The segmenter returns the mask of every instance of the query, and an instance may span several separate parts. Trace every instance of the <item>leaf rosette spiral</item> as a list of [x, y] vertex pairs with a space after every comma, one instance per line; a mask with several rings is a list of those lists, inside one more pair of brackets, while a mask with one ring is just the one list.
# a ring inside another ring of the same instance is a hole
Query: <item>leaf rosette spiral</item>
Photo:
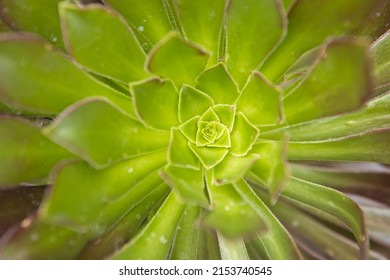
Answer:
[[[0, 16], [0, 190], [12, 204], [19, 197], [34, 197], [24, 209], [9, 213], [9, 220], [1, 230], [0, 256], [6, 258], [224, 259], [364, 258], [386, 258], [383, 248], [390, 248], [387, 232], [389, 209], [388, 171], [358, 173], [336, 162], [371, 162], [390, 164], [388, 107], [389, 103], [389, 33], [386, 29], [386, 13], [363, 28], [367, 20], [382, 7], [390, 8], [386, 1], [346, 0], [332, 1], [290, 0], [170, 0], [130, 1], [108, 0], [86, 5], [79, 1], [64, 1], [2, 0]], [[353, 37], [359, 33], [373, 36], [384, 35], [370, 46], [368, 39]], [[359, 196], [383, 203], [373, 206]], [[369, 251], [369, 237], [375, 246]]]

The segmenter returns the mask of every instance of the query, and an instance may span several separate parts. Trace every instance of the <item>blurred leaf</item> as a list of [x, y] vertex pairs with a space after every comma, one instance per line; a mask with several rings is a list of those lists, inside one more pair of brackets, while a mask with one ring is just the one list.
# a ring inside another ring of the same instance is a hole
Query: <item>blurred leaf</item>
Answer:
[[237, 237], [233, 239], [224, 237], [223, 235], [217, 232], [218, 234], [218, 241], [221, 253], [221, 259], [224, 260], [249, 260], [249, 258], [245, 244], [242, 237]]
[[112, 257], [115, 259], [133, 259], [144, 260], [167, 259], [177, 228], [185, 208], [185, 204], [180, 203], [177, 199], [174, 193], [171, 193], [153, 218], [137, 235], [137, 236], [124, 246]]
[[259, 230], [264, 230], [264, 226], [263, 217], [257, 213], [251, 204], [249, 204], [248, 198], [240, 194], [233, 185], [216, 186], [212, 182], [211, 172], [207, 176], [207, 184], [212, 208], [211, 212], [206, 215], [202, 221], [203, 224], [216, 229], [219, 232], [227, 238], [238, 238], [243, 235], [255, 232]]
[[0, 259], [15, 260], [13, 259], [23, 260], [34, 259], [38, 260], [73, 259], [80, 253], [88, 239], [88, 235], [73, 231], [64, 227], [48, 225], [37, 220], [32, 221], [30, 217], [21, 222], [21, 225], [14, 234], [3, 237], [0, 247]]
[[125, 216], [118, 221], [108, 232], [94, 241], [89, 243], [84, 249], [82, 253], [78, 258], [83, 259], [105, 259], [116, 250], [120, 249], [128, 240], [134, 236], [149, 214], [152, 208], [156, 206], [166, 194], [169, 188], [164, 184], [162, 184], [145, 195], [143, 200], [139, 203], [134, 205], [131, 209], [127, 210]]
[[198, 252], [200, 239], [205, 238], [202, 234], [198, 224], [198, 219], [202, 209], [197, 206], [193, 205], [187, 205], [184, 211], [181, 219], [179, 225], [178, 223], [177, 231], [171, 252], [170, 259], [175, 260], [194, 260], [199, 259], [198, 256], [200, 252]]
[[266, 230], [257, 234], [257, 237], [264, 247], [267, 255], [271, 259], [300, 259], [301, 256], [293, 240], [286, 229], [283, 226], [264, 203], [262, 200], [247, 183], [244, 179], [234, 184], [234, 188], [246, 201], [249, 206], [254, 209], [258, 216], [261, 217], [265, 225]]
[[101, 96], [107, 98], [124, 110], [131, 113], [132, 109], [131, 99], [117, 92], [94, 79], [79, 68], [67, 57], [61, 53], [53, 50], [51, 46], [34, 37], [28, 35], [2, 34], [0, 37], [0, 81], [1, 91], [0, 96], [1, 100], [12, 107], [34, 112], [37, 114], [53, 116], [57, 114], [70, 105], [84, 98], [92, 96]]
[[341, 113], [359, 108], [368, 96], [370, 92], [370, 85], [366, 52], [367, 48], [366, 44], [361, 43], [344, 39], [331, 42], [325, 47], [324, 52], [313, 66], [299, 85], [288, 95], [284, 99], [284, 111], [287, 124], [292, 124], [320, 118]]
[[203, 170], [197, 170], [186, 168], [177, 167], [172, 165], [167, 165], [164, 169], [160, 174], [169, 186], [170, 185], [177, 194], [178, 197], [183, 199], [186, 202], [193, 202], [205, 206], [209, 206], [209, 201], [207, 197], [204, 183], [204, 179]]
[[172, 79], [178, 87], [182, 84], [194, 85], [195, 79], [204, 69], [209, 58], [210, 54], [200, 46], [188, 41], [182, 39], [175, 33], [170, 33], [154, 47], [149, 54], [146, 66], [151, 73], [158, 75], [163, 78]]
[[173, 126], [177, 126], [179, 123], [178, 114], [179, 94], [173, 84], [170, 80], [162, 80], [155, 78], [130, 84], [130, 90], [132, 94], [134, 106], [139, 119], [148, 126], [157, 129], [168, 130]]
[[12, 118], [1, 117], [0, 120], [0, 163], [1, 167], [0, 172], [0, 190], [5, 186], [9, 187], [16, 186], [23, 183], [44, 184], [48, 182], [47, 178], [51, 170], [57, 162], [65, 158], [71, 158], [75, 157], [62, 148], [53, 143], [41, 134], [40, 128], [27, 122]]
[[317, 1], [307, 0], [299, 0], [292, 6], [288, 16], [288, 32], [284, 40], [266, 61], [264, 65], [261, 67], [261, 71], [267, 78], [273, 82], [277, 81], [300, 56], [307, 51], [323, 43], [325, 39], [331, 36], [338, 36], [351, 33], [358, 25], [365, 23], [366, 19], [377, 3], [383, 0], [374, 0], [370, 1], [364, 0], [339, 0], [336, 5], [333, 1], [321, 0]]
[[101, 168], [109, 166], [116, 162], [130, 158], [139, 155], [148, 153], [166, 148], [169, 142], [169, 133], [154, 131], [146, 128], [139, 122], [133, 119], [110, 103], [101, 99], [91, 99], [76, 104], [64, 111], [50, 126], [45, 129], [45, 133], [49, 138], [67, 148], [78, 155], [97, 168]]
[[275, 202], [279, 196], [283, 188], [289, 179], [290, 171], [289, 163], [287, 161], [287, 144], [288, 140], [286, 136], [279, 140], [281, 141], [272, 141], [262, 140], [256, 143], [253, 147], [252, 152], [260, 156], [259, 160], [256, 161], [250, 171], [251, 173], [249, 177], [251, 178], [255, 177], [257, 182], [260, 182], [261, 186], [266, 186], [273, 202]]
[[[75, 229], [86, 230], [90, 225], [103, 210], [106, 205], [111, 204], [116, 204], [114, 202], [132, 189], [137, 190], [135, 184], [160, 167], [164, 164], [164, 153], [161, 152], [145, 156], [127, 160], [103, 170], [96, 170], [84, 162], [69, 163], [61, 167], [54, 173], [53, 186], [49, 194], [46, 198], [39, 212], [40, 218], [48, 222], [71, 226], [75, 227]], [[143, 198], [140, 194], [136, 195], [134, 193], [132, 199], [125, 203], [126, 208], [121, 210], [125, 211], [129, 209], [130, 205], [134, 205]], [[162, 181], [160, 180], [151, 180], [148, 186], [154, 187]], [[119, 212], [117, 220], [123, 212]], [[147, 185], [142, 187], [147, 190]], [[146, 195], [142, 191], [141, 195]], [[78, 208], [73, 206], [78, 204]], [[112, 214], [116, 211], [111, 210]]]
[[221, 163], [218, 164], [213, 170], [213, 184], [218, 185], [222, 185], [236, 183], [240, 179], [244, 177], [247, 172], [252, 166], [261, 156], [258, 154], [253, 154], [251, 153], [247, 155], [240, 157], [236, 157], [228, 154]]
[[140, 0], [129, 0], [125, 1], [121, 0], [104, 0], [104, 2], [118, 11], [125, 18], [136, 33], [139, 40], [142, 44], [143, 49], [147, 52], [149, 52], [153, 45], [160, 41], [171, 29], [170, 22], [165, 10], [164, 1], [158, 0], [138, 1]]
[[291, 178], [285, 187], [282, 192], [282, 196], [286, 198], [300, 207], [321, 218], [330, 218], [334, 221], [340, 222], [348, 228], [353, 234], [360, 247], [360, 258], [367, 258], [368, 250], [368, 238], [363, 213], [357, 204], [345, 195], [335, 190], [316, 184], [295, 178]]
[[390, 23], [390, 2], [385, 0], [383, 1], [378, 1], [376, 8], [372, 12], [369, 18], [363, 23], [359, 27], [354, 33], [358, 36], [369, 36], [375, 40], [384, 34], [389, 29]]
[[179, 118], [181, 122], [184, 122], [195, 116], [203, 114], [206, 110], [214, 105], [213, 100], [206, 94], [190, 86], [185, 85], [180, 89], [179, 108]]
[[243, 112], [250, 122], [256, 125], [274, 125], [280, 123], [282, 120], [282, 93], [280, 89], [268, 82], [262, 74], [256, 71], [251, 75], [240, 96], [237, 102], [237, 109], [242, 112]]
[[367, 224], [368, 232], [372, 240], [376, 242], [381, 244], [390, 250], [390, 234], [389, 236], [390, 228], [390, 212], [389, 208], [381, 207], [366, 207], [362, 207], [366, 220]]
[[319, 167], [304, 165], [293, 164], [291, 165], [294, 177], [295, 177], [319, 184], [327, 185], [340, 191], [350, 193], [358, 194], [390, 205], [390, 173], [380, 172], [381, 171], [360, 170], [355, 167], [354, 170], [345, 170], [341, 167]]
[[224, 65], [220, 63], [207, 69], [198, 76], [196, 80], [196, 87], [209, 95], [213, 99], [216, 104], [233, 104], [239, 96], [239, 91], [237, 85], [233, 79], [227, 71]]
[[186, 37], [190, 40], [199, 43], [212, 53], [209, 65], [217, 63], [219, 60], [219, 39], [225, 11], [226, 0], [215, 0], [211, 1], [205, 0], [190, 1], [186, 0], [174, 0], [177, 8], [179, 16], [183, 26]]
[[226, 61], [227, 67], [234, 78], [242, 88], [251, 72], [258, 67], [261, 63], [282, 38], [286, 30], [286, 17], [282, 8], [279, 3], [274, 0], [229, 0], [227, 15], [227, 47], [227, 57]]
[[390, 90], [390, 29], [385, 34], [378, 39], [371, 47], [370, 50], [372, 54], [374, 63], [373, 67], [375, 80], [376, 84], [376, 90], [377, 94], [383, 93], [387, 90]]
[[[96, 5], [94, 6], [79, 7], [66, 2], [60, 5], [60, 13], [61, 17], [65, 43], [68, 53], [83, 65], [92, 70], [114, 79], [127, 83], [128, 81], [140, 80], [147, 77], [144, 67], [146, 56], [139, 44], [132, 31], [123, 20], [109, 10]], [[115, 36], [112, 36], [114, 32]]]
[[45, 188], [44, 186], [24, 186], [20, 188], [0, 190], [0, 237], [13, 225], [20, 223], [23, 219], [32, 214], [39, 206], [42, 199]]
[[231, 133], [231, 147], [229, 151], [232, 155], [237, 156], [242, 156], [247, 154], [251, 150], [253, 145], [257, 139], [259, 134], [259, 130], [252, 124], [248, 120], [245, 115], [240, 112], [236, 116], [233, 129]]
[[60, 22], [58, 12], [58, 4], [65, 1], [63, 0], [41, 0], [38, 2], [35, 0], [2, 0], [1, 5], [2, 9], [0, 17], [4, 19], [13, 29], [20, 31], [24, 31], [36, 33], [45, 38], [57, 47], [63, 48], [63, 42], [62, 40]]
[[296, 160], [317, 160], [340, 161], [368, 161], [384, 163], [390, 164], [390, 151], [388, 148], [388, 144], [390, 141], [390, 130], [385, 128], [345, 137], [319, 141], [290, 141], [288, 145], [288, 158]]
[[290, 10], [293, 5], [298, 1], [296, 0], [283, 0], [280, 2], [282, 2], [286, 11]]

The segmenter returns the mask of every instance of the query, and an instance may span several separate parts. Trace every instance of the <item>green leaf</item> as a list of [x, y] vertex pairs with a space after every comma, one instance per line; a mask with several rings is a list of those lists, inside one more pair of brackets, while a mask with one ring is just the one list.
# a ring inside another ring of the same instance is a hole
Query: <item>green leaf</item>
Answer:
[[230, 0], [227, 15], [227, 67], [232, 75], [242, 88], [251, 72], [255, 70], [277, 44], [284, 35], [286, 27], [286, 20], [284, 12], [279, 3], [273, 0]]
[[296, 0], [282, 0], [282, 2], [284, 6], [286, 11], [290, 10], [293, 5], [298, 1]]
[[171, 128], [171, 135], [170, 144], [168, 150], [168, 162], [173, 165], [180, 167], [186, 168], [199, 169], [199, 161], [193, 152], [189, 149], [188, 144], [188, 139], [181, 133], [179, 129], [175, 128]]
[[204, 0], [191, 1], [183, 0], [173, 0], [175, 1], [179, 16], [183, 26], [186, 37], [190, 40], [199, 43], [212, 53], [209, 65], [217, 63], [219, 60], [219, 55], [218, 57], [220, 36], [225, 10], [226, 0], [216, 0], [212, 1]]
[[113, 105], [105, 100], [99, 99], [90, 99], [76, 104], [65, 111], [47, 128], [45, 129], [45, 133], [49, 138], [77, 154], [96, 168], [101, 168], [109, 166], [114, 163], [123, 160], [139, 155], [166, 148], [169, 142], [169, 133], [154, 131], [146, 128], [139, 122], [133, 119]]
[[152, 73], [158, 75], [163, 78], [172, 79], [176, 85], [180, 86], [183, 84], [193, 85], [197, 76], [204, 70], [210, 54], [199, 46], [189, 41], [187, 41], [181, 38], [175, 33], [170, 33], [154, 47], [149, 54], [146, 68]]
[[179, 118], [181, 122], [184, 122], [195, 116], [199, 115], [199, 116], [203, 114], [209, 108], [213, 106], [214, 104], [213, 100], [206, 94], [190, 86], [185, 85], [181, 88], [180, 93], [179, 102]]
[[15, 186], [23, 183], [42, 184], [46, 184], [48, 176], [52, 168], [61, 160], [65, 158], [74, 158], [71, 154], [62, 148], [53, 143], [41, 134], [40, 128], [32, 124], [12, 118], [0, 117], [0, 184], [2, 186]]
[[81, 8], [73, 4], [65, 2], [60, 5], [60, 12], [67, 51], [80, 63], [90, 69], [103, 75], [126, 83], [130, 81], [141, 80], [148, 76], [144, 69], [144, 64], [146, 59], [146, 55], [139, 44], [132, 31], [124, 21], [109, 10], [100, 6], [87, 6]]
[[212, 173], [207, 174], [207, 185], [212, 207], [211, 212], [206, 215], [202, 221], [202, 223], [213, 228], [214, 228], [227, 238], [236, 238], [246, 234], [256, 232], [264, 229], [264, 225], [263, 220], [248, 202], [247, 199], [237, 192], [233, 185], [215, 186], [212, 181]]
[[213, 108], [214, 107], [211, 107], [205, 112], [204, 113], [201, 117], [198, 122], [200, 121], [203, 122], [213, 122], [211, 121], [219, 122], [220, 120], [218, 116], [215, 112]]
[[105, 259], [116, 250], [125, 244], [128, 240], [134, 236], [147, 217], [156, 205], [160, 203], [162, 197], [164, 197], [169, 189], [169, 187], [163, 184], [155, 188], [149, 193], [145, 195], [144, 199], [134, 206], [131, 210], [127, 209], [125, 210], [127, 214], [122, 218], [106, 233], [102, 236], [100, 236], [95, 240], [87, 244], [82, 253], [77, 257], [80, 259], [85, 259], [89, 260], [94, 259]]
[[62, 40], [60, 22], [58, 12], [58, 4], [64, 0], [42, 0], [38, 2], [34, 0], [2, 0], [1, 5], [2, 9], [1, 13], [3, 18], [7, 19], [7, 22], [13, 29], [23, 31], [36, 33], [45, 38], [57, 47], [63, 48], [63, 42]]
[[184, 123], [178, 127], [179, 129], [182, 133], [188, 140], [194, 144], [196, 143], [197, 124], [198, 120], [199, 122], [200, 117], [196, 116], [189, 120]]
[[242, 157], [236, 157], [231, 155], [227, 155], [222, 162], [217, 165], [213, 170], [213, 184], [218, 185], [222, 185], [236, 183], [240, 179], [244, 177], [247, 172], [252, 166], [261, 156], [257, 154], [250, 154]]
[[196, 137], [196, 145], [199, 147], [203, 146], [212, 147], [229, 148], [231, 145], [229, 131], [226, 126], [218, 122], [214, 121], [207, 122], [203, 121], [198, 121], [197, 125], [198, 129]]
[[325, 1], [299, 0], [292, 6], [288, 16], [288, 33], [283, 41], [261, 67], [261, 71], [267, 78], [273, 82], [277, 81], [300, 56], [307, 51], [323, 43], [325, 39], [331, 36], [338, 36], [351, 33], [357, 26], [364, 23], [367, 17], [373, 9], [381, 0], [375, 0], [371, 1], [363, 0], [339, 0], [336, 6], [332, 1]]
[[220, 63], [213, 67], [209, 68], [203, 72], [197, 77], [196, 82], [196, 87], [209, 95], [213, 99], [216, 104], [233, 104], [238, 97], [239, 93], [238, 86], [230, 75], [227, 71], [224, 64]]
[[75, 259], [88, 241], [88, 235], [80, 233], [64, 227], [49, 225], [37, 220], [32, 221], [29, 217], [22, 221], [21, 225], [13, 235], [4, 240], [0, 246], [0, 259], [17, 260], [29, 260], [34, 259], [36, 260]]
[[250, 123], [246, 117], [240, 111], [236, 116], [236, 117], [233, 129], [231, 133], [231, 143], [230, 154], [237, 156], [243, 156], [247, 154], [251, 150], [253, 145], [257, 139], [259, 134], [259, 130], [254, 125]]
[[126, 1], [120, 0], [105, 0], [104, 2], [119, 12], [129, 23], [135, 32], [145, 51], [149, 51], [153, 45], [160, 41], [171, 29], [171, 26], [165, 10], [164, 1], [158, 0], [150, 0], [146, 2], [141, 2], [138, 0], [130, 0]]
[[[368, 96], [370, 92], [369, 88], [370, 84], [369, 78], [367, 57], [366, 53], [367, 47], [365, 43], [341, 39], [332, 42], [327, 45], [324, 53], [295, 90], [285, 97], [284, 102], [284, 112], [287, 123], [292, 124], [334, 115], [359, 108]], [[343, 102], [339, 102], [342, 98]]]
[[256, 125], [276, 125], [282, 121], [282, 93], [280, 89], [272, 84], [259, 72], [255, 71], [250, 77], [241, 94], [237, 102], [237, 110], [241, 111], [248, 119], [252, 123]]
[[171, 165], [167, 165], [161, 173], [161, 177], [165, 180], [168, 185], [170, 185], [180, 198], [181, 198], [186, 202], [194, 202], [198, 204], [206, 206], [209, 205], [209, 202], [205, 192], [203, 170], [197, 170], [186, 168], [178, 167]]
[[261, 136], [268, 139], [277, 139], [284, 133], [288, 131], [291, 136], [291, 140], [296, 141], [316, 141], [333, 139], [356, 135], [379, 129], [381, 129], [389, 127], [389, 121], [388, 106], [390, 106], [390, 93], [370, 100], [367, 104], [357, 111], [342, 115], [295, 125], [268, 132], [262, 133]]
[[233, 239], [231, 238], [225, 238], [222, 234], [218, 234], [218, 241], [221, 253], [221, 259], [224, 260], [249, 260], [248, 252], [247, 251], [243, 238], [239, 237]]
[[266, 186], [271, 196], [272, 201], [275, 202], [283, 188], [289, 179], [290, 171], [289, 165], [287, 161], [287, 146], [288, 138], [284, 137], [278, 141], [272, 141], [262, 140], [255, 144], [251, 152], [260, 156], [260, 159], [256, 161], [251, 169], [251, 177], [255, 175], [256, 182], [260, 182], [261, 186]]
[[236, 107], [237, 106], [233, 105], [220, 104], [218, 105], [213, 106], [213, 110], [217, 115], [221, 123], [225, 125], [228, 129], [230, 133], [231, 132], [233, 128], [235, 119]]
[[377, 89], [376, 88], [377, 94], [382, 93], [390, 89], [390, 29], [385, 34], [378, 39], [371, 47], [370, 49], [373, 59], [374, 64], [373, 67], [375, 80]]
[[353, 234], [360, 247], [360, 253], [362, 258], [366, 258], [368, 251], [368, 237], [366, 232], [366, 228], [362, 211], [357, 204], [345, 195], [335, 190], [319, 185], [295, 178], [292, 178], [282, 191], [282, 196], [313, 214], [325, 219], [330, 218], [332, 222], [340, 223], [346, 226]]
[[[96, 220], [99, 215], [109, 203], [117, 204], [118, 199], [130, 191], [132, 191], [132, 199], [123, 205], [127, 207], [122, 211], [128, 211], [131, 205], [135, 205], [149, 192], [147, 187], [143, 186], [144, 191], [137, 195], [134, 190], [138, 189], [134, 185], [140, 181], [149, 174], [161, 167], [164, 163], [164, 153], [161, 152], [125, 161], [103, 170], [96, 170], [84, 162], [69, 163], [59, 167], [54, 174], [53, 188], [43, 203], [40, 209], [39, 214], [40, 219], [53, 224], [63, 225], [67, 225], [79, 230], [85, 230], [90, 228], [92, 221]], [[156, 183], [152, 181], [151, 187], [155, 187]], [[119, 212], [117, 219], [124, 213]], [[116, 213], [113, 209], [110, 213]], [[73, 206], [78, 204], [78, 208]]]
[[131, 99], [119, 93], [94, 79], [79, 68], [67, 57], [39, 39], [25, 35], [4, 35], [0, 37], [0, 87], [1, 89], [0, 98], [3, 102], [11, 107], [31, 111], [37, 114], [47, 115], [52, 116], [57, 114], [70, 105], [84, 98], [92, 96], [100, 96], [105, 97], [126, 111], [132, 113], [132, 108]]
[[176, 197], [174, 193], [171, 193], [149, 223], [139, 232], [137, 236], [126, 245], [117, 253], [112, 257], [115, 259], [135, 259], [144, 260], [167, 259], [169, 255], [169, 251], [175, 235], [176, 230], [185, 208], [185, 204], [182, 204]]
[[389, 128], [384, 128], [350, 136], [328, 140], [318, 141], [290, 141], [288, 147], [288, 158], [291, 159], [309, 160], [354, 161], [369, 161], [390, 164], [390, 151], [388, 148], [388, 144], [390, 141], [390, 132]]
[[190, 148], [195, 154], [201, 162], [205, 168], [209, 170], [215, 166], [219, 163], [224, 159], [228, 152], [228, 148], [210, 147], [206, 147], [198, 146], [190, 142], [188, 144]]
[[179, 94], [172, 82], [165, 80], [161, 80], [153, 77], [152, 79], [146, 80], [136, 83], [130, 84], [130, 90], [132, 93], [134, 106], [139, 119], [144, 122], [148, 126], [158, 129], [169, 130], [170, 128], [179, 124], [178, 114]]
[[257, 234], [257, 237], [264, 247], [267, 255], [271, 259], [300, 259], [301, 257], [300, 253], [295, 243], [288, 232], [255, 192], [246, 182], [245, 180], [241, 180], [234, 184], [234, 188], [246, 201], [247, 205], [251, 206], [259, 217], [261, 217], [265, 225], [266, 231]]

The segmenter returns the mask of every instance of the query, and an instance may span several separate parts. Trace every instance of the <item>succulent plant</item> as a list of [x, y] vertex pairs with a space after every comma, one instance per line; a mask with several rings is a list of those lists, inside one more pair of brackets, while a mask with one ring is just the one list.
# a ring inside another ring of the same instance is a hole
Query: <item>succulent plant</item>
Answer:
[[0, 258], [7, 259], [389, 259], [390, 257], [390, 116], [390, 63], [389, 2], [380, 0], [142, 0], [72, 1], [50, 0], [0, 0]]

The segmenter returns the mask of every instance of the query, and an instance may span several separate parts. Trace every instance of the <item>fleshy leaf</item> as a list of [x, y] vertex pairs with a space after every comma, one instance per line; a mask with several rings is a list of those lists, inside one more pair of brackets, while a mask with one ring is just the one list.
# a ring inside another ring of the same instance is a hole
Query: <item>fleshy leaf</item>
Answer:
[[216, 104], [233, 104], [239, 95], [238, 85], [235, 83], [233, 79], [227, 71], [224, 64], [220, 63], [215, 66], [206, 70], [199, 75], [196, 80], [196, 87], [209, 95], [213, 99]]
[[345, 195], [335, 190], [319, 185], [294, 178], [292, 178], [283, 190], [282, 195], [313, 214], [326, 219], [327, 217], [332, 218], [332, 221], [340, 222], [346, 226], [353, 234], [359, 245], [362, 258], [366, 258], [368, 251], [368, 237], [366, 232], [366, 228], [362, 211], [357, 204]]
[[196, 143], [197, 124], [197, 123], [200, 118], [201, 117], [197, 116], [193, 118], [184, 123], [178, 127], [179, 129], [182, 133], [188, 140], [194, 144]]
[[214, 147], [218, 147], [229, 148], [231, 145], [229, 131], [226, 126], [220, 123], [215, 121], [207, 122], [202, 121], [198, 121], [197, 125], [198, 129], [196, 137], [196, 144], [199, 148], [201, 146]]
[[172, 82], [165, 80], [161, 80], [154, 78], [129, 85], [133, 96], [134, 107], [139, 118], [143, 122], [148, 126], [158, 129], [169, 130], [170, 128], [179, 124], [178, 114], [179, 94]]
[[[369, 89], [370, 83], [366, 55], [367, 45], [354, 41], [339, 40], [332, 42], [326, 46], [325, 53], [308, 73], [306, 78], [284, 99], [284, 112], [287, 123], [292, 124], [320, 118], [341, 113], [359, 108], [366, 98], [369, 93]], [[340, 102], [341, 98], [344, 101]]]
[[190, 1], [184, 0], [174, 0], [178, 9], [178, 13], [182, 23], [186, 37], [190, 40], [199, 43], [213, 53], [209, 62], [214, 64], [218, 62], [219, 58], [218, 56], [219, 48], [219, 39], [225, 10], [226, 0], [215, 0], [211, 1], [205, 0]]
[[148, 56], [147, 67], [151, 73], [161, 76], [162, 78], [171, 79], [179, 86], [183, 84], [193, 85], [197, 76], [203, 71], [209, 58], [209, 53], [197, 45], [189, 41], [186, 41], [181, 38], [175, 33], [170, 33], [152, 49]]
[[253, 207], [249, 205], [247, 200], [236, 191], [233, 185], [217, 186], [213, 185], [212, 182], [211, 174], [208, 174], [207, 179], [207, 185], [211, 202], [213, 208], [210, 213], [206, 215], [202, 221], [206, 225], [214, 228], [226, 237], [229, 238], [239, 237], [245, 234], [254, 232], [264, 229], [264, 224], [261, 216], [257, 214]]
[[231, 135], [231, 143], [230, 154], [237, 156], [242, 156], [247, 154], [251, 149], [257, 138], [259, 134], [259, 130], [252, 124], [248, 120], [240, 111], [236, 116], [233, 129]]
[[74, 156], [62, 148], [53, 143], [42, 134], [39, 127], [26, 122], [11, 118], [0, 118], [0, 181], [0, 185], [5, 186], [12, 186], [24, 183], [44, 184], [48, 182], [47, 179], [52, 168], [61, 160], [65, 158], [73, 158]]
[[390, 128], [385, 128], [345, 137], [319, 141], [290, 141], [288, 147], [288, 159], [313, 160], [364, 161], [370, 161], [388, 164], [390, 163], [390, 152], [388, 148], [388, 144], [390, 141]]
[[373, 56], [373, 61], [374, 63], [373, 67], [376, 84], [377, 90], [376, 88], [377, 94], [384, 93], [385, 91], [390, 90], [390, 30], [389, 30], [373, 44], [370, 49]]
[[282, 94], [281, 90], [270, 83], [266, 79], [262, 74], [256, 71], [251, 76], [244, 88], [241, 95], [237, 101], [237, 110], [243, 112], [250, 122], [256, 125], [275, 125], [282, 121], [282, 114], [281, 110], [282, 104], [281, 102]]
[[230, 0], [227, 13], [227, 67], [232, 75], [242, 88], [251, 72], [256, 69], [280, 40], [284, 34], [286, 28], [285, 15], [283, 10], [279, 2], [272, 0]]
[[262, 186], [266, 186], [271, 196], [272, 201], [275, 202], [284, 186], [289, 179], [290, 171], [289, 165], [287, 161], [287, 136], [277, 141], [272, 141], [262, 140], [255, 144], [251, 152], [259, 155], [261, 159], [257, 160], [251, 169], [252, 174], [260, 181]]
[[343, 115], [317, 120], [288, 127], [268, 132], [262, 133], [261, 136], [270, 139], [276, 139], [288, 130], [292, 141], [315, 141], [335, 139], [364, 133], [378, 129], [389, 128], [389, 121], [388, 106], [390, 106], [390, 94], [386, 94], [371, 100], [359, 110]]
[[236, 106], [234, 105], [221, 104], [213, 106], [213, 109], [216, 114], [217, 114], [220, 121], [223, 124], [228, 128], [230, 132], [233, 128], [235, 118]]
[[115, 91], [107, 86], [102, 84], [84, 72], [78, 67], [67, 57], [35, 37], [30, 37], [26, 35], [2, 35], [0, 39], [0, 97], [7, 105], [45, 115], [56, 115], [70, 105], [84, 98], [92, 96], [100, 96], [105, 97], [129, 113], [133, 112], [130, 98]]
[[179, 129], [175, 128], [171, 128], [171, 135], [170, 144], [168, 150], [168, 162], [173, 165], [185, 168], [199, 169], [199, 161], [193, 152], [189, 149], [188, 144], [188, 139], [181, 133]]
[[[136, 184], [149, 174], [164, 165], [164, 161], [165, 153], [160, 152], [136, 158], [119, 163], [103, 170], [97, 170], [90, 166], [84, 162], [79, 162], [71, 163], [61, 166], [54, 175], [53, 188], [41, 207], [39, 213], [40, 219], [52, 223], [63, 224], [75, 227], [75, 229], [85, 229], [91, 226], [92, 221], [96, 220], [99, 215], [107, 204], [113, 204], [122, 196], [131, 190], [133, 199], [127, 202], [126, 212], [130, 205], [135, 205], [138, 201], [143, 199], [142, 195], [146, 193], [135, 194]], [[149, 189], [144, 186], [144, 192]], [[116, 212], [112, 210], [111, 215]], [[152, 183], [152, 188], [156, 185]], [[66, 194], [70, 192], [71, 196]]]
[[261, 72], [270, 80], [273, 82], [277, 81], [300, 56], [307, 51], [323, 43], [325, 39], [331, 36], [337, 36], [349, 33], [365, 21], [367, 17], [373, 9], [381, 0], [372, 0], [374, 1], [360, 0], [351, 1], [349, 0], [339, 0], [336, 6], [332, 1], [323, 1], [301, 0], [295, 3], [289, 12], [288, 19], [288, 32], [284, 40], [266, 61], [261, 68]]
[[251, 166], [261, 157], [257, 154], [250, 154], [243, 157], [236, 157], [231, 155], [227, 155], [222, 162], [217, 165], [213, 170], [213, 184], [218, 185], [222, 185], [236, 183], [239, 179], [243, 178], [246, 173]]
[[[130, 81], [145, 79], [148, 76], [144, 69], [144, 64], [146, 59], [146, 55], [140, 46], [131, 29], [117, 16], [109, 10], [96, 5], [92, 6], [80, 7], [66, 2], [60, 5], [60, 12], [67, 51], [79, 62], [90, 69], [109, 77], [126, 83]], [[115, 36], [112, 36], [114, 32]]]
[[1, 12], [2, 16], [1, 17], [6, 19], [8, 24], [14, 29], [17, 30], [31, 32], [39, 34], [58, 47], [63, 48], [63, 42], [62, 40], [60, 22], [58, 12], [58, 4], [64, 0], [40, 0], [39, 3], [34, 0], [2, 0], [1, 3], [2, 10]]
[[197, 224], [201, 212], [201, 208], [197, 206], [193, 205], [187, 205], [183, 213], [182, 217], [178, 226], [170, 258], [172, 260], [188, 260], [205, 259], [203, 258], [199, 258], [199, 256], [202, 252], [201, 251], [200, 243], [205, 236], [202, 234], [201, 230]]
[[184, 199], [185, 202], [194, 202], [198, 204], [207, 206], [209, 203], [208, 199], [205, 193], [204, 180], [203, 171], [186, 168], [177, 167], [172, 165], [167, 165], [164, 169], [160, 175], [163, 177], [167, 184], [170, 185], [180, 198]]
[[183, 212], [185, 208], [185, 204], [183, 204], [177, 199], [175, 194], [171, 193], [149, 223], [139, 232], [137, 236], [126, 245], [117, 253], [112, 257], [115, 259], [133, 259], [144, 260], [149, 259], [153, 260], [158, 259], [167, 259], [176, 230]]
[[221, 253], [221, 259], [224, 260], [249, 260], [249, 258], [247, 250], [244, 241], [242, 237], [238, 237], [233, 239], [224, 237], [223, 235], [217, 232], [218, 240], [219, 245]]
[[248, 205], [252, 207], [258, 215], [262, 218], [265, 225], [266, 231], [258, 234], [257, 236], [264, 247], [267, 255], [271, 259], [300, 259], [301, 257], [300, 253], [295, 243], [288, 232], [273, 214], [258, 195], [254, 191], [244, 180], [241, 180], [234, 184], [234, 189], [246, 200]]
[[146, 128], [139, 122], [133, 119], [107, 101], [100, 99], [90, 99], [92, 100], [83, 101], [71, 107], [62, 113], [45, 131], [46, 135], [51, 139], [67, 148], [77, 154], [84, 159], [97, 168], [106, 167], [118, 161], [130, 158], [139, 155], [166, 148], [169, 142], [169, 133], [154, 131]]
[[203, 114], [206, 110], [214, 105], [213, 100], [206, 94], [190, 86], [185, 85], [180, 89], [179, 108], [179, 118], [181, 122], [184, 122], [195, 116]]
[[149, 51], [153, 45], [160, 41], [171, 29], [171, 26], [164, 7], [164, 1], [158, 0], [149, 0], [145, 2], [142, 2], [138, 0], [129, 0], [125, 1], [121, 0], [105, 0], [104, 2], [115, 9], [120, 12], [121, 15], [125, 17], [135, 32], [145, 51]]
[[228, 148], [208, 147], [199, 147], [194, 144], [190, 142], [188, 144], [190, 148], [196, 155], [202, 163], [203, 165], [206, 169], [210, 169], [217, 165], [219, 163], [224, 159], [228, 152]]
[[204, 122], [210, 122], [212, 121], [219, 122], [220, 120], [218, 116], [213, 109], [214, 108], [209, 108], [208, 110], [204, 112], [204, 113], [199, 120], [199, 121]]

